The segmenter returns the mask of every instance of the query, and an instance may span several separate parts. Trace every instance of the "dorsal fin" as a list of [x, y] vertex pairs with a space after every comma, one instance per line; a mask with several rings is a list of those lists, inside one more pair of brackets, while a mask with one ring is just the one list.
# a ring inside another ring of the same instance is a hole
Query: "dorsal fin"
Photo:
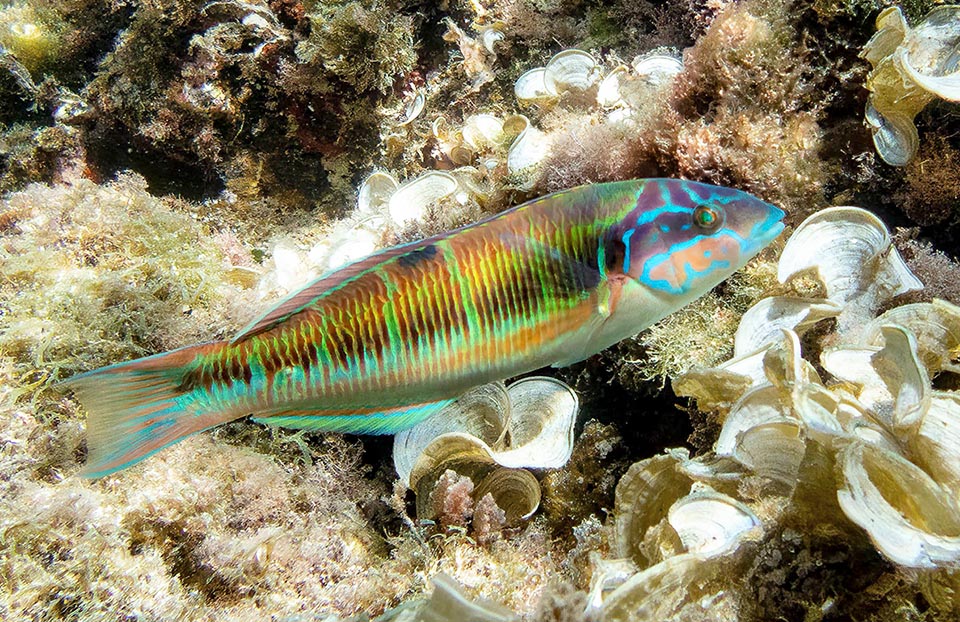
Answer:
[[393, 247], [380, 251], [342, 267], [329, 272], [289, 294], [263, 315], [249, 324], [233, 337], [232, 344], [269, 330], [290, 316], [302, 310], [326, 292], [392, 258], [410, 251], [418, 246], [428, 244], [432, 240], [428, 239]]

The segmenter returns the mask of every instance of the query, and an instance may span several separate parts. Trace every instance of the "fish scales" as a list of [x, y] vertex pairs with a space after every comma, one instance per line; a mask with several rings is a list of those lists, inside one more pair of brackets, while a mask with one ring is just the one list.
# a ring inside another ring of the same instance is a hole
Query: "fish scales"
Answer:
[[202, 344], [81, 374], [66, 382], [89, 410], [88, 431], [91, 456], [86, 473], [95, 477], [123, 468], [187, 435], [251, 413], [260, 421], [299, 428], [375, 433], [394, 432], [415, 423], [474, 386], [548, 365], [576, 361], [636, 332], [702, 294], [742, 264], [782, 230], [780, 210], [738, 190], [676, 180], [637, 180], [585, 186], [536, 199], [476, 224], [419, 242], [386, 250], [323, 277], [295, 293], [231, 341]]

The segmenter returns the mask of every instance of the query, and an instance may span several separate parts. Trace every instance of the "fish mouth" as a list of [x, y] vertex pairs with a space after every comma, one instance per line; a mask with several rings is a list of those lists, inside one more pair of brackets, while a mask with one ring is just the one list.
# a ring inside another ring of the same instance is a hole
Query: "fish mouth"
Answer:
[[764, 203], [768, 213], [767, 218], [755, 225], [751, 234], [751, 238], [756, 241], [755, 251], [758, 251], [776, 239], [784, 230], [785, 226], [783, 220], [787, 213], [772, 204]]

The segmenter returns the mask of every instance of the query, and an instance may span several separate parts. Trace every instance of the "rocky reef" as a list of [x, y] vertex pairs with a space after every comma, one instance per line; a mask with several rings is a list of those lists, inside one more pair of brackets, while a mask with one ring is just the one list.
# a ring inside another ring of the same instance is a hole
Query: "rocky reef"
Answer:
[[[960, 219], [960, 20], [957, 7], [922, 1], [892, 6], [871, 0], [624, 1], [186, 0], [17, 0], [0, 7], [0, 585], [0, 616], [5, 620], [325, 619], [525, 620], [955, 620], [960, 613], [959, 467], [960, 271], [956, 253]], [[391, 439], [285, 431], [242, 420], [189, 439], [126, 471], [92, 482], [75, 476], [85, 458], [84, 411], [52, 385], [75, 373], [201, 341], [228, 338], [255, 314], [308, 279], [380, 248], [468, 223], [540, 194], [584, 183], [654, 176], [680, 177], [741, 188], [785, 209], [790, 232], [726, 283], [647, 331], [575, 366], [481, 388], [451, 407], [442, 420]]]

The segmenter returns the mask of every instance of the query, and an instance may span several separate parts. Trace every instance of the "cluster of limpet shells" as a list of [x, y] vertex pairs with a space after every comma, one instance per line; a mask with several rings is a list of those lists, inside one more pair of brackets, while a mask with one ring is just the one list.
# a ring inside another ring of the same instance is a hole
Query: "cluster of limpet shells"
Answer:
[[[779, 261], [778, 279], [786, 291], [815, 291], [820, 297], [776, 296], [760, 301], [744, 315], [736, 337], [734, 358], [714, 368], [694, 370], [674, 380], [676, 393], [696, 398], [700, 409], [718, 411], [725, 419], [712, 453], [692, 460], [686, 450], [672, 450], [633, 465], [617, 486], [612, 558], [598, 565], [590, 601], [609, 620], [628, 619], [643, 610], [652, 619], [667, 617], [686, 605], [692, 587], [720, 581], [745, 541], [763, 539], [788, 512], [816, 513], [815, 523], [834, 521], [842, 533], [863, 533], [882, 555], [901, 567], [916, 569], [953, 568], [960, 562], [960, 392], [933, 390], [931, 379], [941, 373], [960, 373], [960, 308], [945, 301], [902, 305], [877, 315], [895, 296], [923, 287], [898, 255], [882, 222], [860, 208], [840, 207], [820, 211], [801, 224], [788, 242]], [[821, 330], [810, 349], [819, 349], [820, 372], [802, 356], [801, 335], [816, 325]], [[763, 495], [742, 500], [739, 485], [746, 477], [762, 480], [772, 502], [765, 502]], [[735, 589], [714, 594], [713, 606], [736, 608]], [[821, 323], [830, 317], [835, 321], [833, 332]]]
[[574, 391], [561, 381], [547, 377], [526, 377], [507, 386], [499, 382], [477, 387], [414, 427], [395, 435], [393, 453], [394, 465], [401, 481], [416, 493], [418, 519], [437, 519], [431, 496], [444, 479], [450, 480], [452, 470], [458, 477], [470, 479], [474, 504], [479, 504], [487, 494], [503, 513], [506, 524], [530, 517], [539, 507], [541, 496], [539, 482], [531, 471], [562, 467], [569, 461], [573, 448], [574, 426], [580, 402]]
[[960, 5], [937, 6], [914, 27], [908, 25], [900, 7], [892, 6], [881, 12], [876, 20], [877, 32], [864, 47], [861, 56], [871, 63], [872, 70], [866, 79], [866, 87], [871, 92], [866, 109], [866, 121], [872, 128], [875, 147], [884, 161], [895, 166], [905, 166], [915, 155], [919, 147], [919, 136], [913, 118], [937, 97], [960, 103]]
[[[290, 291], [307, 280], [366, 256], [383, 246], [384, 232], [424, 220], [432, 205], [483, 205], [496, 186], [529, 190], [541, 175], [541, 167], [549, 152], [552, 137], [536, 126], [527, 115], [518, 113], [502, 115], [482, 112], [469, 116], [456, 126], [441, 114], [434, 117], [429, 127], [438, 157], [455, 166], [450, 170], [430, 170], [401, 182], [387, 171], [374, 171], [359, 187], [356, 208], [345, 218], [333, 224], [324, 239], [305, 250], [288, 241], [277, 242], [272, 250], [273, 269], [261, 286], [263, 297]], [[606, 123], [630, 123], [636, 111], [644, 106], [684, 68], [680, 59], [669, 54], [653, 53], [635, 58], [629, 66], [622, 64], [606, 71], [590, 53], [570, 48], [553, 56], [546, 66], [526, 72], [514, 84], [518, 103], [533, 115], [563, 102], [575, 108], [595, 110]], [[397, 127], [409, 126], [419, 117], [430, 112], [429, 100], [424, 91], [417, 91]]]

